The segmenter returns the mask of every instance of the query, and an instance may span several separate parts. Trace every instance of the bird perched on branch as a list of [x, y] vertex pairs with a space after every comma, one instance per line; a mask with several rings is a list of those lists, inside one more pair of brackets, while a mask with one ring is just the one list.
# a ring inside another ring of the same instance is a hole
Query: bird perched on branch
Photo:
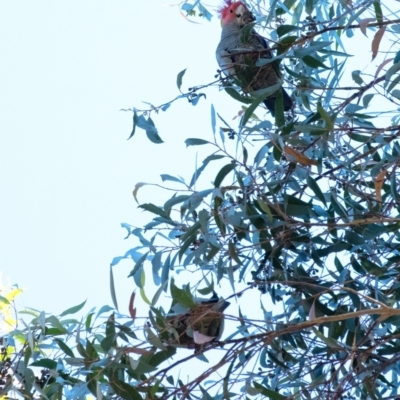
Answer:
[[212, 298], [198, 303], [185, 312], [179, 313], [168, 314], [165, 319], [165, 323], [158, 327], [161, 334], [161, 338], [165, 340], [170, 346], [180, 347], [195, 348], [209, 342], [218, 341], [222, 335], [224, 327], [224, 310], [231, 304], [222, 298], [220, 298], [214, 293]]
[[[272, 55], [266, 39], [259, 35], [253, 28], [255, 19], [253, 15], [242, 1], [225, 0], [223, 7], [220, 10], [222, 29], [221, 39], [217, 47], [216, 56], [220, 68], [225, 75], [233, 77], [238, 81], [241, 87], [244, 92], [254, 92], [266, 95], [264, 103], [273, 116], [275, 113], [275, 107], [277, 94], [281, 89], [283, 100], [283, 110], [287, 111], [294, 105], [288, 93], [284, 89], [280, 87], [282, 81], [279, 66], [276, 61], [271, 61]], [[268, 93], [268, 88], [271, 88], [272, 93]]]

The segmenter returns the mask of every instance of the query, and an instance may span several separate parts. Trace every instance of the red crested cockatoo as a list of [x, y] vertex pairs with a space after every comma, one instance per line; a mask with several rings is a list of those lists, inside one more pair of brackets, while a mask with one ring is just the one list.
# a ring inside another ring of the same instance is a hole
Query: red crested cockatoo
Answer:
[[[279, 87], [281, 83], [281, 75], [277, 63], [273, 62], [262, 64], [262, 59], [272, 59], [271, 51], [264, 51], [269, 48], [267, 41], [254, 30], [251, 30], [248, 35], [242, 33], [242, 28], [255, 20], [253, 15], [242, 1], [225, 0], [224, 4], [220, 9], [220, 14], [222, 26], [222, 30], [221, 39], [217, 47], [216, 53], [216, 57], [221, 70], [225, 75], [233, 77], [238, 80], [243, 91], [248, 93], [271, 87], [276, 85], [278, 90], [282, 90], [283, 98], [283, 110], [287, 111], [292, 108], [293, 103], [289, 95], [284, 89]], [[266, 97], [264, 103], [273, 116], [275, 112], [275, 104], [277, 91], [276, 91]], [[261, 66], [256, 64], [258, 61]]]

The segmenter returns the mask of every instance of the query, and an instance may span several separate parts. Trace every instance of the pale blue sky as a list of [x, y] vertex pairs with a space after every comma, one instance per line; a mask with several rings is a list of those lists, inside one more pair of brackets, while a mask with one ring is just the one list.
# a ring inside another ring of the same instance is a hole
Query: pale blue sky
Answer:
[[[122, 221], [142, 226], [151, 217], [138, 210], [131, 193], [136, 181], [161, 183], [160, 173], [185, 174], [189, 180], [194, 169], [196, 149], [185, 150], [184, 138], [210, 135], [210, 101], [202, 101], [194, 108], [184, 100], [171, 107], [168, 112], [153, 118], [166, 145], [151, 144], [140, 130], [132, 140], [127, 141], [132, 125], [132, 115], [118, 110], [140, 105], [142, 100], [158, 104], [177, 96], [176, 74], [188, 67], [182, 88], [212, 81], [217, 68], [214, 56], [215, 47], [219, 39], [220, 26], [216, 18], [210, 23], [197, 19], [200, 24], [190, 23], [180, 16], [178, 7], [171, 7], [158, 0], [144, 1], [73, 1], [64, 2], [15, 0], [0, 3], [0, 52], [2, 60], [0, 67], [1, 110], [0, 115], [1, 142], [0, 153], [0, 234], [1, 241], [0, 260], [4, 283], [17, 283], [26, 290], [23, 298], [25, 305], [57, 313], [88, 298], [91, 305], [111, 304], [109, 292], [109, 264], [113, 257], [124, 253], [134, 244], [123, 240], [126, 232], [119, 226]], [[127, 263], [116, 268], [117, 290], [130, 292], [134, 282], [125, 278], [133, 264]], [[147, 187], [141, 189], [140, 200], [149, 201], [153, 189]]]

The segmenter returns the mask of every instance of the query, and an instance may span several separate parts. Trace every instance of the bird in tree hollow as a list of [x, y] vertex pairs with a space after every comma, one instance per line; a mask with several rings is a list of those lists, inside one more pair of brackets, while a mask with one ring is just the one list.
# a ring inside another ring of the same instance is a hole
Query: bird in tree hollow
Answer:
[[[255, 19], [253, 15], [242, 1], [225, 0], [223, 7], [220, 8], [220, 15], [222, 27], [221, 39], [217, 47], [216, 56], [220, 68], [225, 75], [235, 78], [239, 83], [243, 91], [248, 93], [254, 92], [267, 95], [263, 102], [274, 117], [275, 112], [275, 108], [278, 91], [282, 91], [283, 106], [283, 110], [287, 111], [292, 108], [293, 104], [292, 100], [286, 91], [280, 87], [282, 81], [278, 63], [275, 61], [270, 62], [272, 55], [266, 39], [259, 35], [253, 28]], [[273, 92], [269, 93], [268, 88], [272, 88]]]

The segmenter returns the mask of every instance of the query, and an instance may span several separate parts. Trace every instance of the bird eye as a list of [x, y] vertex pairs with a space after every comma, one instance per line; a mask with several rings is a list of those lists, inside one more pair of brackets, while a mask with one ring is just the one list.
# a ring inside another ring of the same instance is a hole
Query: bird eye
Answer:
[[231, 8], [230, 13], [233, 13], [233, 10]]

